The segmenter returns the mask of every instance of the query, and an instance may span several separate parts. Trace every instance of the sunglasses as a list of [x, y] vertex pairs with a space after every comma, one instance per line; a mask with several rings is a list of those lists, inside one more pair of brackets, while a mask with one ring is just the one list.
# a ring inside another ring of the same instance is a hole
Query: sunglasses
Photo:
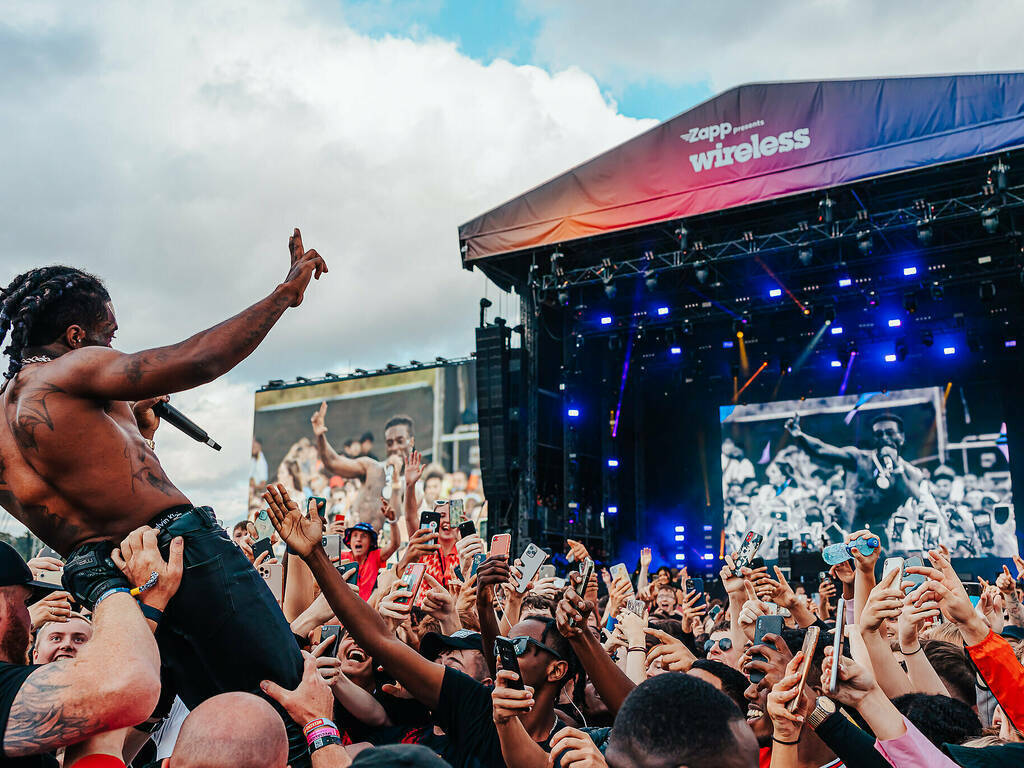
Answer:
[[[719, 647], [721, 651], [726, 652], [730, 650], [733, 646], [732, 640], [726, 636], [717, 641]], [[715, 641], [709, 638], [704, 645], [704, 650], [707, 654], [715, 645]]]
[[[510, 638], [516, 657], [522, 657], [531, 645], [539, 649], [549, 653], [559, 660], [564, 660], [563, 656], [553, 649], [546, 645], [528, 636], [519, 636]], [[495, 657], [500, 657], [497, 642], [494, 647], [494, 653]]]

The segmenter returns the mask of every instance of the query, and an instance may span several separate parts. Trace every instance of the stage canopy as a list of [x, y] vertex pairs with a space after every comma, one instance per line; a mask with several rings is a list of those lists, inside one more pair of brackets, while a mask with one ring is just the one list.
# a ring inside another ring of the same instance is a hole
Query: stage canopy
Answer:
[[464, 267], [495, 256], [697, 215], [1024, 146], [1024, 73], [989, 74], [753, 84], [736, 87], [541, 185], [459, 227]]

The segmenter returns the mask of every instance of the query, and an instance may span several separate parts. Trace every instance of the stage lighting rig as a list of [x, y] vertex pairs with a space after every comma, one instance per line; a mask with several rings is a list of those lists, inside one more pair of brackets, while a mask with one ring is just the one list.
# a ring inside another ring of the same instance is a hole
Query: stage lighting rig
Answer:
[[933, 239], [933, 229], [930, 221], [924, 220], [919, 220], [916, 225], [918, 242], [923, 246], [929, 245]]
[[979, 284], [979, 297], [982, 302], [991, 302], [994, 298], [996, 294], [996, 289], [995, 284], [991, 281], [984, 281]]
[[895, 348], [896, 356], [899, 362], [905, 361], [909, 353], [908, 346], [904, 340], [899, 340], [896, 344]]
[[834, 306], [826, 306], [823, 313], [824, 315], [824, 321], [827, 325], [831, 326], [834, 322], [836, 318], [836, 310]]
[[866, 255], [870, 253], [873, 247], [873, 241], [872, 234], [870, 229], [861, 229], [856, 234], [856, 238], [858, 247], [861, 252]]
[[941, 301], [944, 297], [944, 288], [942, 284], [938, 282], [933, 282], [929, 288], [929, 291], [932, 301]]
[[1001, 159], [989, 170], [986, 181], [986, 186], [990, 187], [994, 190], [995, 194], [1001, 194], [1005, 192], [1008, 186], [1007, 173], [1009, 167]]
[[933, 332], [929, 330], [924, 330], [921, 335], [921, 341], [922, 345], [929, 348], [934, 345], [934, 337]]
[[798, 248], [798, 258], [802, 265], [806, 266], [810, 265], [813, 259], [813, 249], [808, 245]]
[[916, 313], [918, 307], [916, 293], [909, 291], [903, 295], [903, 306], [906, 312], [910, 314]]
[[826, 225], [832, 225], [834, 218], [834, 211], [835, 203], [827, 194], [826, 197], [819, 202], [819, 221]]
[[658, 279], [653, 266], [653, 252], [647, 250], [644, 254], [646, 261], [643, 273], [646, 288], [650, 292], [656, 291]]
[[696, 262], [695, 267], [694, 274], [700, 284], [705, 284], [709, 275], [709, 271], [705, 262]]

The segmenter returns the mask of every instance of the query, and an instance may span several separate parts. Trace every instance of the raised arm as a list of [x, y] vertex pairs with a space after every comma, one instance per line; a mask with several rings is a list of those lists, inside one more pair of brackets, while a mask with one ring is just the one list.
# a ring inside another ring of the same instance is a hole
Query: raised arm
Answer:
[[348, 587], [329, 559], [321, 543], [323, 526], [318, 515], [304, 516], [281, 484], [270, 486], [264, 496], [272, 520], [283, 540], [306, 562], [331, 608], [359, 645], [399, 681], [409, 693], [431, 709], [437, 707], [444, 675], [444, 667], [429, 661], [394, 636], [379, 614]]
[[300, 234], [297, 228], [289, 242], [291, 265], [286, 278], [270, 295], [231, 318], [176, 344], [127, 354], [103, 346], [90, 346], [78, 348], [54, 361], [53, 384], [72, 394], [106, 400], [135, 401], [190, 389], [214, 380], [229, 371], [253, 352], [288, 308], [299, 306], [311, 278], [327, 272], [327, 265], [315, 250], [304, 251]]
[[794, 439], [797, 445], [813, 457], [830, 462], [838, 462], [850, 467], [856, 464], [857, 449], [853, 447], [841, 447], [833, 446], [819, 439], [805, 434], [800, 427], [800, 415], [796, 413], [785, 423], [785, 428]]
[[410, 538], [419, 525], [419, 501], [416, 496], [416, 484], [420, 479], [423, 473], [422, 454], [414, 449], [410, 454], [405, 467], [405, 489], [403, 511], [406, 523], [406, 529]]
[[335, 451], [326, 438], [327, 428], [325, 422], [327, 404], [325, 400], [311, 418], [311, 422], [319, 458], [330, 472], [345, 478], [351, 478], [365, 479], [368, 463], [373, 463], [373, 460], [366, 457], [355, 459], [339, 454]]

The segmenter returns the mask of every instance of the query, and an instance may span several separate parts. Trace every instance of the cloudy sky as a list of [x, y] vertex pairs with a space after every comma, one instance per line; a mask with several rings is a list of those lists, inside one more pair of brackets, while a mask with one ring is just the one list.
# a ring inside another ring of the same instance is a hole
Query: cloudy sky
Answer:
[[120, 317], [119, 348], [128, 351], [174, 342], [225, 318], [269, 293], [288, 270], [287, 237], [295, 225], [329, 262], [332, 272], [311, 288], [302, 307], [287, 314], [253, 356], [224, 379], [174, 399], [225, 446], [218, 455], [163, 429], [158, 450], [172, 479], [196, 502], [213, 504], [225, 520], [243, 515], [253, 392], [262, 381], [471, 352], [479, 296], [487, 295], [510, 317], [516, 303], [459, 266], [457, 224], [733, 85], [763, 80], [1024, 69], [1019, 33], [1024, 0], [984, 5], [946, 0], [688, 3], [676, 0], [625, 3], [609, 0], [338, 0], [72, 3], [0, 1], [0, 284], [31, 266], [64, 261], [104, 277]]

